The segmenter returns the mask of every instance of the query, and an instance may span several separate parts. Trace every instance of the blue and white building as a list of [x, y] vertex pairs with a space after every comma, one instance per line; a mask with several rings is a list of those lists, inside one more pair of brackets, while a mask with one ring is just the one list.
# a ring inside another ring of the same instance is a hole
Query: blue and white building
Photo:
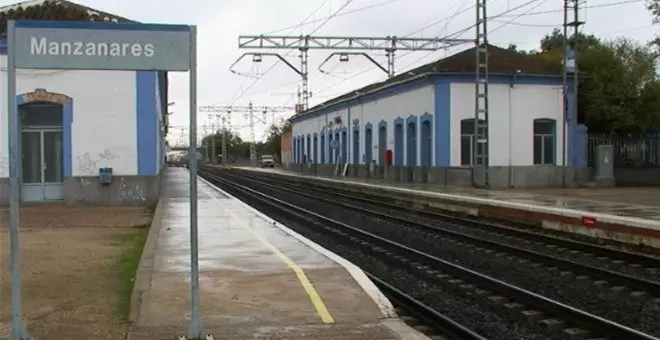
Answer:
[[[392, 152], [393, 165], [432, 168], [470, 168], [472, 162], [475, 107], [474, 49], [469, 49], [444, 59], [420, 67], [380, 83], [373, 84], [328, 101], [292, 118], [294, 163], [334, 164], [340, 156], [340, 163], [384, 165], [386, 149]], [[535, 56], [522, 55], [492, 46], [489, 51], [489, 147], [488, 152], [493, 186], [554, 186], [558, 183], [556, 178], [564, 166], [575, 168], [586, 168], [586, 127], [578, 124], [575, 118], [569, 115], [564, 120], [561, 68]], [[568, 113], [572, 112], [573, 101], [570, 91], [566, 102]]]
[[[153, 204], [158, 200], [160, 174], [165, 165], [165, 135], [167, 131], [167, 76], [166, 72], [136, 71], [33, 70], [20, 68], [17, 72], [17, 102], [21, 125], [20, 145], [22, 153], [21, 196], [22, 201], [63, 200], [70, 204], [84, 203], [118, 205]], [[6, 204], [8, 197], [9, 157], [8, 132], [8, 112], [6, 104], [0, 106], [0, 204]], [[48, 7], [53, 13], [67, 13], [78, 20], [86, 14], [91, 18], [99, 18], [99, 12], [76, 5], [72, 7], [61, 1], [51, 2], [35, 1], [24, 6]], [[100, 184], [99, 168], [111, 168], [113, 177], [110, 184]], [[0, 38], [0, 67], [6, 72], [6, 36]], [[6, 103], [6, 81], [0, 83], [0, 102]], [[53, 11], [51, 6], [67, 6], [65, 11]], [[15, 6], [0, 9], [10, 16]], [[115, 17], [107, 16], [101, 20], [118, 22]], [[67, 20], [67, 17], [56, 17], [49, 20]]]

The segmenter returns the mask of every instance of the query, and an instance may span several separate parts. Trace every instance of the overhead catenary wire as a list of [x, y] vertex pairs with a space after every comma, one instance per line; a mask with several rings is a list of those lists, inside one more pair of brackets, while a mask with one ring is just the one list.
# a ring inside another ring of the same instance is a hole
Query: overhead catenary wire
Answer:
[[[316, 19], [309, 21], [302, 25], [303, 26], [313, 24], [324, 21], [332, 17], [335, 18], [342, 17], [351, 14], [353, 14], [383, 6], [398, 2], [403, 0], [389, 0], [374, 4], [361, 7], [352, 10], [339, 13], [333, 16], [332, 15]], [[294, 25], [271, 31], [263, 34], [268, 35], [276, 34], [289, 29], [296, 29], [300, 28], [300, 24]]]
[[[405, 35], [407, 37], [428, 28], [450, 20], [455, 17], [470, 10], [475, 8], [475, 5], [473, 5], [460, 11], [454, 15], [444, 18], [422, 28], [417, 30], [412, 33]], [[376, 67], [370, 67], [358, 73], [339, 82], [327, 87], [320, 90], [316, 92], [318, 94], [335, 87], [340, 84], [357, 77], [374, 69]], [[512, 12], [529, 5], [533, 3], [542, 0], [529, 0], [529, 1], [497, 14], [490, 18], [497, 18]], [[465, 28], [448, 35], [444, 38], [453, 38], [474, 28], [476, 23]], [[408, 55], [413, 52], [402, 53], [401, 57], [404, 57]], [[423, 58], [428, 57], [428, 53], [426, 56], [422, 57]], [[412, 65], [413, 64], [409, 64], [406, 68]]]
[[[499, 18], [514, 18], [514, 20], [506, 21], [505, 24], [497, 27], [489, 32], [493, 32], [513, 23], [518, 18], [542, 14], [559, 13], [563, 11], [562, 9], [557, 10], [535, 11], [530, 11], [539, 6], [537, 6], [523, 13], [511, 14], [512, 12], [541, 0], [531, 0], [507, 10], [499, 13], [493, 16], [489, 17], [489, 21], [504, 22], [500, 20], [492, 20]], [[596, 4], [588, 6], [582, 6], [582, 8], [600, 8], [618, 6], [633, 3], [639, 3], [644, 0], [622, 0], [624, 1], [619, 1], [601, 4]], [[315, 94], [322, 93], [343, 83], [358, 77], [374, 69], [376, 67], [370, 67], [352, 76], [342, 80], [329, 86], [315, 92]], [[406, 37], [433, 26], [436, 26], [441, 23], [451, 19], [451, 16], [426, 25], [412, 33], [406, 36]], [[449, 38], [456, 37], [456, 35], [466, 32], [474, 28], [475, 24], [446, 36]], [[401, 69], [404, 70], [432, 54], [434, 52], [430, 52], [418, 59]], [[456, 14], [457, 16], [474, 8], [474, 5], [463, 10]], [[404, 57], [410, 54], [412, 52], [408, 52], [401, 55], [400, 57]]]
[[[319, 30], [333, 18], [343, 10], [348, 5], [354, 1], [352, 0], [346, 0], [346, 2], [330, 16], [325, 19], [320, 25], [313, 30], [310, 34], [314, 34]], [[236, 101], [242, 98], [261, 78], [270, 71], [281, 62], [278, 59], [274, 64], [263, 73], [243, 91], [235, 101]], [[288, 57], [294, 51], [292, 50], [287, 53], [284, 58]], [[330, 1], [328, 0], [325, 2]]]

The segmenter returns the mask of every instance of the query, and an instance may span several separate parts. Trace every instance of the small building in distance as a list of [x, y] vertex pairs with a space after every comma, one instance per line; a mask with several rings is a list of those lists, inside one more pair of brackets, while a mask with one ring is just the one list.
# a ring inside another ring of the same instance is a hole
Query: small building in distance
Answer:
[[[159, 195], [159, 178], [165, 163], [165, 136], [167, 132], [167, 73], [150, 71], [42, 70], [18, 69], [17, 73], [16, 92], [21, 125], [22, 172], [21, 177], [21, 201], [64, 201], [69, 204], [139, 205], [156, 203]], [[33, 0], [0, 8], [0, 64], [5, 68], [7, 63], [6, 26], [7, 20], [35, 20], [88, 21], [93, 28], [94, 22], [140, 24], [130, 20], [64, 0]], [[6, 105], [0, 105], [0, 204], [7, 204], [9, 175], [8, 114]], [[112, 168], [113, 182], [106, 185], [100, 184], [99, 168]], [[0, 102], [6, 103], [6, 81], [0, 83]]]
[[[403, 176], [401, 168], [412, 169], [409, 180], [422, 181], [441, 184], [469, 186], [473, 184], [472, 171], [475, 106], [475, 50], [472, 48], [395, 76], [383, 82], [372, 84], [325, 102], [292, 117], [293, 129], [293, 162], [318, 164], [317, 169], [331, 169], [338, 163], [348, 163], [355, 173], [365, 168], [354, 166], [375, 163], [379, 169], [391, 154], [391, 165], [388, 176]], [[489, 147], [487, 151], [489, 159], [489, 187], [556, 187], [587, 179], [586, 155], [587, 129], [569, 115], [564, 121], [561, 66], [550, 63], [538, 56], [521, 54], [489, 45]], [[568, 113], [573, 112], [572, 92], [568, 92]], [[566, 134], [563, 140], [564, 126]]]

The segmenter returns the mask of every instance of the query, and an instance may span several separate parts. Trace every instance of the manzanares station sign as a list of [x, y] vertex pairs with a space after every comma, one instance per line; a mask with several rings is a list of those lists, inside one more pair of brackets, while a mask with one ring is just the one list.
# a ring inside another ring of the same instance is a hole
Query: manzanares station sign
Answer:
[[35, 21], [17, 21], [15, 25], [14, 42], [16, 68], [48, 69], [155, 70], [180, 71], [188, 70], [190, 63], [190, 26], [178, 25], [128, 24], [81, 22]]

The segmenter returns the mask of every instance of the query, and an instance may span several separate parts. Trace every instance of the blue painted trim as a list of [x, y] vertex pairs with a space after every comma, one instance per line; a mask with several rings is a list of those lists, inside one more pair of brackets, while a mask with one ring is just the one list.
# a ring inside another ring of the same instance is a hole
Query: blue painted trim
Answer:
[[[406, 140], [406, 166], [417, 166], [417, 153], [419, 141], [418, 122], [418, 117], [414, 115], [410, 115], [406, 120], [405, 134]], [[410, 133], [410, 127], [412, 126], [414, 133], [414, 140]]]
[[308, 133], [306, 137], [306, 154], [305, 152], [306, 158], [306, 163], [309, 163], [309, 161], [311, 157], [311, 150], [312, 152], [311, 145], [311, 135]]
[[328, 147], [328, 164], [334, 164], [335, 157], [335, 153], [331, 146], [333, 141], [334, 141], [334, 134], [332, 130], [328, 128], [327, 132], [328, 138], [327, 137], [328, 143], [327, 141]]
[[368, 122], [365, 125], [365, 144], [364, 163], [368, 165], [372, 163], [373, 157], [373, 127], [372, 123]]
[[576, 142], [576, 137], [579, 133], [577, 126], [577, 117], [573, 116], [574, 101], [573, 86], [569, 86], [567, 90], [567, 96], [564, 97], [566, 109], [566, 126], [563, 127], [566, 129], [566, 139], [564, 142], [566, 146], [566, 159], [567, 165], [576, 166], [581, 162], [576, 156], [580, 153], [579, 146]]
[[320, 155], [319, 164], [325, 164], [326, 162], [326, 156], [325, 158], [326, 152], [326, 134], [322, 131], [320, 135]]
[[63, 173], [64, 177], [72, 177], [72, 134], [73, 112], [73, 100], [72, 100], [63, 106], [63, 169]]
[[312, 160], [314, 164], [318, 164], [319, 163], [318, 154], [318, 133], [314, 132], [312, 137], [313, 141], [312, 153], [313, 155]]
[[353, 151], [352, 164], [356, 164], [354, 165], [360, 164], [360, 126], [358, 123], [354, 123], [352, 128], [353, 134]]
[[55, 29], [83, 29], [87, 30], [91, 29], [98, 30], [118, 30], [141, 31], [169, 31], [186, 32], [190, 30], [190, 26], [186, 25], [154, 24], [128, 23], [93, 22], [87, 21], [66, 21], [44, 20], [18, 20], [14, 22], [16, 28], [37, 28], [46, 29], [50, 28]]
[[[378, 165], [383, 165], [385, 158], [385, 152], [388, 148], [388, 127], [387, 121], [381, 120], [378, 124], [377, 146], [378, 146], [377, 150], [378, 150], [377, 158]], [[385, 132], [384, 133], [384, 141], [381, 135], [381, 131]]]
[[404, 121], [402, 117], [397, 117], [394, 121], [394, 166], [403, 166], [404, 162], [404, 148], [405, 130]]
[[[397, 85], [356, 98], [347, 99], [332, 105], [327, 106], [298, 117], [291, 118], [291, 121], [295, 123], [325, 114], [343, 109], [363, 102], [376, 100], [413, 90], [430, 84], [447, 83], [455, 82], [460, 83], [474, 83], [474, 75], [471, 73], [464, 74], [458, 73], [446, 73], [444, 74], [432, 74], [425, 78], [420, 78]], [[562, 83], [562, 78], [560, 74], [557, 75], [516, 75], [514, 84], [524, 84], [553, 85], [560, 86]], [[495, 74], [491, 73], [489, 76], [489, 83], [494, 84], [511, 84], [513, 79], [512, 75]]]
[[[433, 162], [434, 137], [433, 128], [433, 116], [427, 112], [419, 117], [419, 125], [418, 129], [420, 137], [419, 136], [420, 158], [420, 165], [425, 166], [432, 166]], [[423, 134], [424, 131], [423, 126], [428, 121], [429, 127], [428, 135]]]
[[138, 175], [143, 176], [157, 175], [158, 171], [157, 166], [158, 162], [157, 157], [158, 131], [157, 103], [156, 96], [157, 91], [156, 84], [156, 80], [157, 76], [155, 71], [136, 71], [136, 103], [137, 149]]
[[441, 78], [436, 82], [435, 89], [435, 129], [434, 133], [435, 149], [435, 165], [438, 167], [447, 167], [451, 166], [451, 84], [447, 81]]
[[[63, 117], [62, 128], [63, 156], [63, 177], [72, 177], [72, 133], [73, 111], [73, 100], [72, 100], [62, 106], [62, 113]], [[26, 103], [24, 100], [24, 94], [16, 95], [16, 110], [15, 115], [19, 113], [18, 107]], [[22, 138], [19, 138], [18, 147], [22, 149]], [[19, 123], [20, 125], [20, 119], [18, 119]]]

